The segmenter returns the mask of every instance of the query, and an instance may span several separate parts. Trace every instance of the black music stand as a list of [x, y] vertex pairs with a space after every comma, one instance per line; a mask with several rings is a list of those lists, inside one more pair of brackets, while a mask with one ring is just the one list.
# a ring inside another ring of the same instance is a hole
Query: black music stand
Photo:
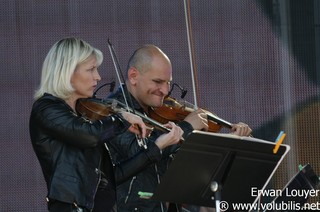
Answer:
[[[153, 200], [210, 207], [217, 207], [221, 200], [226, 201], [229, 205], [233, 203], [252, 203], [255, 199], [259, 198], [258, 191], [264, 189], [282, 160], [289, 150], [290, 146], [282, 144], [276, 154], [273, 153], [275, 143], [253, 138], [236, 136], [229, 134], [211, 133], [195, 131], [189, 135], [166, 172], [152, 197]], [[251, 193], [254, 188], [254, 194]]]
[[[291, 201], [291, 202], [298, 203], [302, 206], [303, 204], [307, 202], [310, 196], [308, 195], [298, 196], [300, 195], [291, 195], [291, 191], [309, 191], [319, 189], [320, 185], [320, 181], [319, 176], [315, 173], [310, 164], [307, 164], [300, 169], [296, 174], [287, 184], [282, 190], [281, 195], [280, 195], [274, 199], [275, 204], [276, 203], [280, 203], [284, 202], [287, 203]], [[304, 192], [299, 192], [302, 193]]]

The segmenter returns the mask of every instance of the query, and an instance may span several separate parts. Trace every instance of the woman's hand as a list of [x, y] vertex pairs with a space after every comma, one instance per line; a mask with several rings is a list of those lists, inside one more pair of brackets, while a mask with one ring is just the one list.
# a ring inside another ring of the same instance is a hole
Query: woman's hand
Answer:
[[129, 131], [138, 135], [142, 138], [144, 138], [146, 137], [147, 127], [143, 121], [142, 118], [134, 114], [124, 111], [120, 113], [121, 114], [125, 120], [132, 124], [129, 128]]
[[168, 146], [179, 143], [182, 139], [182, 136], [184, 132], [181, 128], [172, 122], [170, 122], [166, 124], [163, 126], [170, 129], [170, 132], [162, 135], [155, 141], [155, 144], [160, 148], [158, 149], [163, 149]]

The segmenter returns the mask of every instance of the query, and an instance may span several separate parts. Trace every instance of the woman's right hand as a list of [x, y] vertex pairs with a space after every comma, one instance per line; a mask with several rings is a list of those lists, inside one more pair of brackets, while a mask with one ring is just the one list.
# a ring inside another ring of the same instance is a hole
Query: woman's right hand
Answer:
[[170, 122], [166, 124], [163, 126], [170, 129], [170, 132], [162, 135], [158, 137], [155, 143], [159, 148], [159, 149], [163, 149], [168, 146], [179, 143], [182, 139], [182, 136], [184, 132], [181, 128], [172, 122]]
[[121, 113], [122, 117], [127, 121], [132, 124], [129, 128], [129, 131], [138, 135], [142, 138], [145, 138], [146, 136], [147, 131], [147, 127], [143, 121], [142, 118], [136, 115], [129, 112], [124, 111], [122, 112]]

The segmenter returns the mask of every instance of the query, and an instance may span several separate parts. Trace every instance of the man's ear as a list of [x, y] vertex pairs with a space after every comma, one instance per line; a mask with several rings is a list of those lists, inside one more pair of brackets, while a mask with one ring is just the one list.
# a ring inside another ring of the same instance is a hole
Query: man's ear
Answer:
[[132, 67], [128, 70], [128, 79], [131, 84], [135, 85], [137, 81], [137, 77], [139, 76], [139, 72], [136, 68]]

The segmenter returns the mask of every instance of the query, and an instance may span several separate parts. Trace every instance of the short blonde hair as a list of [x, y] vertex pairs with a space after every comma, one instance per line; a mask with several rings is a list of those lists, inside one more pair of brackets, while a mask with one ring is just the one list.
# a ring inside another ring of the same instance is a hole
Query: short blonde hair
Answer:
[[40, 98], [44, 93], [48, 93], [65, 100], [69, 98], [74, 91], [74, 89], [71, 84], [71, 78], [77, 66], [78, 65], [84, 62], [92, 55], [96, 56], [97, 61], [97, 65], [100, 66], [103, 60], [103, 55], [101, 51], [93, 47], [89, 44], [82, 40], [77, 38], [69, 37], [70, 38], [65, 38], [57, 42], [52, 46], [45, 59], [42, 68], [42, 72], [40, 86], [38, 90], [36, 90], [34, 97], [36, 99]]

